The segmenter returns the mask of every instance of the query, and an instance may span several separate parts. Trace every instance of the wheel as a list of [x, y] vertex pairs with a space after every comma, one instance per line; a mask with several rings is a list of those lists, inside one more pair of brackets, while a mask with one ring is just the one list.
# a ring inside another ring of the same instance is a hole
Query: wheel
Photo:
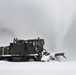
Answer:
[[12, 61], [18, 62], [16, 61], [21, 61], [21, 57], [14, 57], [13, 56]]
[[8, 58], [3, 58], [4, 61], [8, 61]]
[[34, 62], [35, 60], [35, 58], [28, 58], [29, 63], [30, 62]]
[[0, 60], [2, 60], [2, 57], [0, 57]]

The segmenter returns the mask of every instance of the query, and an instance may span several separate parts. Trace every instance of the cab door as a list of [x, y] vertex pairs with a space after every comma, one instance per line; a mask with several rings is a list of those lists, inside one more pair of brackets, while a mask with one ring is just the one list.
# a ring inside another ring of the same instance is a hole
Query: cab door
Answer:
[[35, 41], [31, 40], [30, 41], [29, 39], [27, 48], [28, 54], [35, 54], [36, 53], [35, 46]]

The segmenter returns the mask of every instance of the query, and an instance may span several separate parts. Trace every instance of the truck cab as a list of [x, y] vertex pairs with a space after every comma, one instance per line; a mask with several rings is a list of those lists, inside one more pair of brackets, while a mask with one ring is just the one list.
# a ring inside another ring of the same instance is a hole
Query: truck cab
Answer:
[[31, 40], [27, 40], [27, 49], [29, 52], [29, 53], [33, 54], [37, 53], [41, 53], [43, 51], [44, 41], [43, 39], [33, 39]]

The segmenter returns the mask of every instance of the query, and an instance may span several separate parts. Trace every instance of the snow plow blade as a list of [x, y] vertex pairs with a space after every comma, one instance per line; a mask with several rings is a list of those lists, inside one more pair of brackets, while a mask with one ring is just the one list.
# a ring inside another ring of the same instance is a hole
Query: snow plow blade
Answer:
[[66, 60], [66, 58], [64, 54], [66, 53], [55, 53], [55, 57], [59, 56], [63, 56]]

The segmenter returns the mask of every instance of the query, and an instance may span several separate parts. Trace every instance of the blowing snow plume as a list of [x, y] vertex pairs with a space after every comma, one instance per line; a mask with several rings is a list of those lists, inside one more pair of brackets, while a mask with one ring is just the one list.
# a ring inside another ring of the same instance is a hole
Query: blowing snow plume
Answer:
[[57, 45], [56, 49], [59, 50], [62, 48], [63, 44], [70, 32], [71, 28], [73, 25], [74, 19], [73, 18], [74, 14], [73, 16], [74, 12], [68, 12], [70, 13], [66, 13], [63, 17], [62, 15], [61, 19], [56, 27], [56, 34], [57, 32], [56, 37], [57, 35], [56, 40], [56, 45], [57, 43], [56, 47]]
[[4, 28], [0, 28], [0, 43], [1, 41], [0, 45], [7, 45], [7, 41], [9, 43], [10, 41], [11, 43], [11, 41], [15, 36], [15, 35], [11, 30]]
[[73, 21], [72, 17], [73, 15], [76, 11], [76, 1], [74, 0], [63, 0], [65, 1], [59, 0], [46, 0], [48, 1], [40, 0], [17, 0], [19, 1], [15, 0], [2, 0], [4, 1], [0, 1], [0, 23], [4, 25], [3, 26], [7, 29], [9, 29], [13, 31], [13, 33], [17, 36], [15, 37], [27, 39], [30, 38], [35, 38], [40, 37], [45, 39], [46, 45], [46, 49], [50, 51], [54, 51], [52, 50], [58, 51], [62, 48], [60, 47], [63, 46], [64, 39], [66, 39], [66, 37], [72, 25]]

